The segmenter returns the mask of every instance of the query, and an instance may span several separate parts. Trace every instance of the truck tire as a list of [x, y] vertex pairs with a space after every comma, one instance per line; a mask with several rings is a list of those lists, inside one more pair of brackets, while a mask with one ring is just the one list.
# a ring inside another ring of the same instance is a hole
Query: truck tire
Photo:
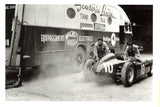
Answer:
[[90, 81], [94, 79], [95, 75], [94, 70], [93, 72], [94, 66], [94, 65], [96, 62], [96, 61], [92, 59], [88, 59], [85, 64], [84, 67], [83, 71], [84, 77], [86, 81]]
[[126, 62], [123, 66], [122, 70], [121, 71], [122, 75], [121, 73], [122, 84], [126, 87], [128, 87], [132, 86], [133, 82], [134, 82], [135, 74], [135, 70], [133, 64], [130, 62]]
[[75, 51], [74, 57], [73, 61], [74, 60], [73, 62], [76, 68], [79, 69], [80, 72], [83, 67], [86, 59], [86, 55], [84, 50], [80, 47], [78, 47]]

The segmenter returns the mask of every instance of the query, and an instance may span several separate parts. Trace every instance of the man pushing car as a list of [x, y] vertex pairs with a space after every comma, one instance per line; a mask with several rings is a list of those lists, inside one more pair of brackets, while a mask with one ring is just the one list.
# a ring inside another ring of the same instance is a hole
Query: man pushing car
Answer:
[[126, 60], [130, 57], [135, 57], [137, 59], [141, 58], [140, 57], [140, 53], [137, 45], [134, 44], [130, 42], [127, 42], [127, 47], [125, 48], [124, 55], [124, 59]]
[[98, 61], [102, 58], [107, 54], [111, 52], [110, 51], [108, 46], [104, 41], [103, 43], [103, 39], [97, 39], [99, 40], [95, 43], [94, 47], [94, 51], [93, 51], [95, 59]]

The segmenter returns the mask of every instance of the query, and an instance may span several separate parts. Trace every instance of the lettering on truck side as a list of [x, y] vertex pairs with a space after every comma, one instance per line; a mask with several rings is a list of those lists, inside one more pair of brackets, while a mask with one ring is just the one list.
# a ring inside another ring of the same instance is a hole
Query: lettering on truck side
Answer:
[[79, 41], [93, 41], [93, 36], [79, 36]]
[[41, 34], [41, 42], [46, 43], [44, 42], [51, 41], [49, 42], [58, 41], [65, 41], [65, 36], [63, 35], [53, 35], [45, 34]]

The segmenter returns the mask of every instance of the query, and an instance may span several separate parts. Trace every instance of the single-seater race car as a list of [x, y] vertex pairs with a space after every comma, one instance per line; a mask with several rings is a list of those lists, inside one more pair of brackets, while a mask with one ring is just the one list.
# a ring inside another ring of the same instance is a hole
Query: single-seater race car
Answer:
[[117, 83], [122, 83], [126, 87], [130, 87], [136, 81], [140, 79], [145, 75], [147, 74], [149, 77], [152, 76], [152, 65], [153, 61], [152, 59], [148, 60], [142, 61], [133, 57], [128, 58], [128, 60], [124, 60], [123, 56], [112, 54], [114, 53], [110, 53], [105, 56], [99, 61], [96, 61], [96, 60], [92, 58], [87, 60], [84, 66], [83, 73], [86, 80], [89, 81], [99, 77], [102, 75], [107, 75], [106, 78], [109, 76], [110, 77]]

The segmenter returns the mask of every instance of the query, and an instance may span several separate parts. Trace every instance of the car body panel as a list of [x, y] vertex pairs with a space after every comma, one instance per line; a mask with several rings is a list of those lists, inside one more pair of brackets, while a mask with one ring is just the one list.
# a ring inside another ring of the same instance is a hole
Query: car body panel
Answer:
[[[127, 62], [131, 62], [133, 64], [135, 71], [136, 77], [135, 75], [135, 80], [137, 80], [146, 74], [150, 72], [152, 65], [152, 60], [148, 60], [142, 61], [138, 59], [134, 58], [132, 58], [128, 60], [120, 60], [116, 58], [113, 58], [113, 59], [99, 63], [98, 65], [97, 63], [97, 69], [95, 71], [96, 73], [107, 74], [113, 78], [111, 79], [114, 79], [115, 80], [117, 76], [117, 75], [121, 75], [121, 71], [123, 67], [123, 65]], [[121, 79], [120, 77], [119, 79]]]

